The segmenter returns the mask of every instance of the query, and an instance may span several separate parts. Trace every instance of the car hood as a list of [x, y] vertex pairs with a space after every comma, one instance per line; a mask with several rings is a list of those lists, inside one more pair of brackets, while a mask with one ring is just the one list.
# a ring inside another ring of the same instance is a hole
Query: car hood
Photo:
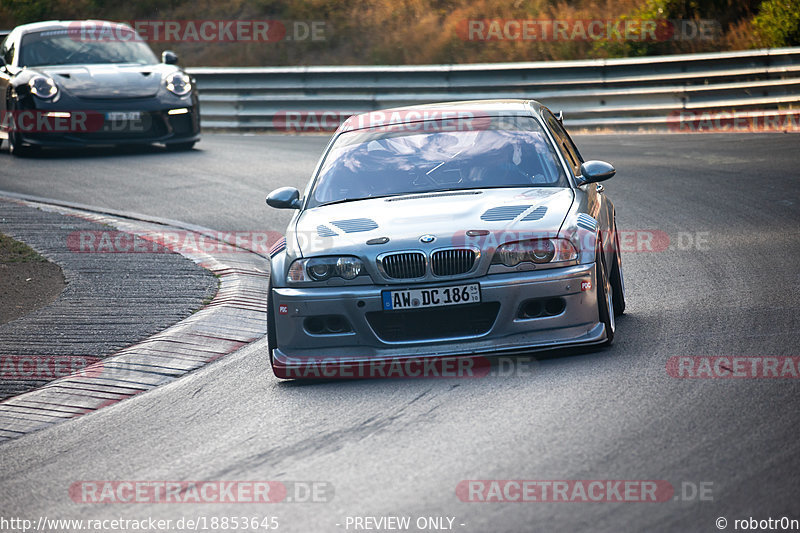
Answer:
[[101, 65], [86, 65], [82, 66], [72, 65], [45, 67], [37, 67], [36, 70], [54, 79], [58, 85], [73, 96], [85, 98], [97, 98], [108, 99], [150, 97], [157, 94], [162, 84], [162, 76], [166, 72], [163, 65], [103, 64]]
[[[413, 249], [433, 249], [451, 246], [472, 246], [484, 249], [496, 247], [500, 238], [505, 242], [532, 237], [556, 236], [573, 201], [573, 191], [567, 188], [504, 188], [445, 192], [361, 200], [308, 209], [298, 216], [295, 235], [298, 249], [303, 256], [331, 254], [350, 254], [363, 257], [381, 253]], [[476, 231], [484, 234], [487, 230], [489, 235], [475, 235]]]

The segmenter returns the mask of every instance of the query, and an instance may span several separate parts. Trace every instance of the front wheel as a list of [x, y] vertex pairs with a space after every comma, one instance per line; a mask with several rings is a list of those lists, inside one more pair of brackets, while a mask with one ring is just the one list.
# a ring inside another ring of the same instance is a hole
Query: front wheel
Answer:
[[596, 289], [598, 308], [600, 321], [605, 325], [606, 337], [605, 345], [610, 345], [613, 343], [615, 331], [615, 311], [613, 291], [606, 268], [602, 260], [602, 255], [599, 250], [596, 259]]
[[274, 361], [273, 350], [277, 348], [277, 339], [275, 323], [275, 318], [273, 304], [273, 287], [271, 277], [268, 288], [267, 303], [267, 341], [270, 364], [274, 374], [278, 377], [283, 377], [281, 372], [276, 370]]
[[614, 307], [614, 314], [619, 316], [624, 313], [626, 306], [624, 280], [622, 269], [621, 256], [618, 233], [615, 225], [615, 253], [611, 270], [611, 275], [610, 282], [612, 291]]
[[19, 138], [17, 133], [10, 130], [8, 139], [9, 149], [9, 153], [14, 156], [21, 157], [26, 157], [32, 155], [38, 151], [38, 146], [28, 146], [23, 144]]
[[[9, 153], [14, 156], [21, 157], [31, 156], [39, 150], [39, 146], [25, 145], [23, 144], [19, 135], [14, 126], [12, 126], [8, 132], [8, 137]], [[19, 116], [19, 112], [18, 105], [11, 102], [9, 102], [6, 107], [13, 118]], [[16, 124], [16, 118], [12, 121]]]

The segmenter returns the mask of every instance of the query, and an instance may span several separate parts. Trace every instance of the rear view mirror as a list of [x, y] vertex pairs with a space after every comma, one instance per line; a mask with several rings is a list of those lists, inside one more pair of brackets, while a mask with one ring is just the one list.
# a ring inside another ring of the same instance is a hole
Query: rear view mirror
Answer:
[[167, 50], [161, 53], [162, 63], [172, 65], [178, 65], [178, 55], [171, 51]]
[[606, 180], [614, 176], [616, 172], [615, 168], [609, 163], [597, 160], [591, 160], [583, 163], [580, 168], [581, 175], [577, 179], [578, 186], [586, 184], [598, 182]]
[[266, 203], [273, 208], [284, 209], [299, 209], [302, 204], [300, 200], [300, 194], [297, 188], [291, 187], [282, 187], [271, 192], [266, 199]]

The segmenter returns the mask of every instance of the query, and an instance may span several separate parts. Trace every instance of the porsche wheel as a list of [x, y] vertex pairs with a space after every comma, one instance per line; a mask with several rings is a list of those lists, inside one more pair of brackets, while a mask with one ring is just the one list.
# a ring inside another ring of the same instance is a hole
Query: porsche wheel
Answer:
[[9, 131], [8, 142], [9, 149], [9, 153], [14, 156], [20, 157], [24, 157], [30, 155], [31, 151], [29, 147], [24, 146], [19, 139], [18, 134], [13, 131]]
[[[32, 146], [23, 144], [18, 133], [12, 128], [8, 133], [8, 139], [9, 153], [14, 156], [21, 157], [27, 157], [37, 152], [39, 148], [38, 146]], [[10, 104], [7, 109], [11, 109], [12, 116], [16, 116], [19, 112], [15, 105], [13, 108]]]

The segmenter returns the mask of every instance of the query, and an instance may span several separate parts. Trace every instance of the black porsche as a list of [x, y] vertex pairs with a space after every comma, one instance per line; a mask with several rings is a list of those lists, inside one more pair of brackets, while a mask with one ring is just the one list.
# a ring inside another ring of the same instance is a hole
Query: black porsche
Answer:
[[161, 63], [147, 45], [129, 25], [105, 21], [49, 21], [18, 26], [7, 35], [0, 46], [0, 144], [7, 138], [10, 153], [17, 155], [29, 154], [44, 146], [65, 147], [88, 145], [112, 145], [161, 143], [171, 150], [189, 150], [200, 138], [199, 104], [194, 80], [177, 65], [178, 59], [174, 52], [164, 51]]

